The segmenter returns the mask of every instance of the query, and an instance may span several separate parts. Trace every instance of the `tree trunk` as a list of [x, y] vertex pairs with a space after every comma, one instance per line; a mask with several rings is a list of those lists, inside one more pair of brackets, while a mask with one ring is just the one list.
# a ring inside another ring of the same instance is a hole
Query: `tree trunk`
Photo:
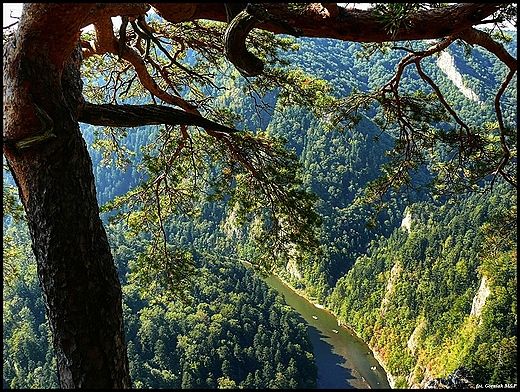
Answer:
[[79, 45], [61, 72], [43, 55], [23, 51], [14, 44], [4, 50], [4, 100], [9, 100], [4, 106], [4, 153], [19, 190], [26, 213], [41, 286], [52, 335], [61, 388], [131, 388], [122, 313], [122, 291], [106, 234], [100, 218], [91, 160], [79, 128], [77, 114], [81, 101], [81, 82], [79, 70], [81, 54]]

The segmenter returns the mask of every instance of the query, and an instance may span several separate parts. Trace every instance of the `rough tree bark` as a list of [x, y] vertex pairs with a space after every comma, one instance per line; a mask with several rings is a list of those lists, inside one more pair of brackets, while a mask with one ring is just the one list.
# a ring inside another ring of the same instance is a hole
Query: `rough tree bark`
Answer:
[[[120, 284], [105, 231], [99, 213], [91, 160], [74, 114], [81, 97], [81, 85], [78, 66], [79, 62], [68, 61], [62, 73], [63, 100], [59, 100], [54, 94], [39, 98], [51, 99], [54, 107], [52, 119], [36, 101], [37, 115], [45, 129], [40, 130], [41, 138], [32, 138], [7, 143], [4, 147], [10, 167], [18, 186], [23, 189], [22, 195], [38, 267], [38, 273], [53, 337], [53, 344], [59, 370], [59, 381], [62, 388], [94, 388], [131, 387], [126, 352]], [[79, 49], [75, 56], [82, 56]]]
[[[49, 51], [33, 42], [29, 37], [14, 40], [4, 51], [4, 102], [4, 135], [4, 154], [20, 192], [20, 196], [25, 209], [49, 323], [52, 333], [60, 386], [64, 388], [131, 388], [122, 313], [122, 295], [120, 283], [104, 228], [100, 219], [91, 160], [79, 128], [77, 111], [82, 99], [80, 72], [81, 49], [78, 45], [72, 55], [70, 50], [64, 59], [48, 55]], [[77, 42], [78, 36], [72, 35], [72, 49]]]

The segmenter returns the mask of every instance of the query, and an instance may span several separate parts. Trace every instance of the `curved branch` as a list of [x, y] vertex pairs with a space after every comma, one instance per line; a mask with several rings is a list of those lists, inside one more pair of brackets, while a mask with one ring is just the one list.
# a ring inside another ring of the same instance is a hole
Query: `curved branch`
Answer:
[[296, 37], [301, 36], [301, 29], [295, 28], [286, 20], [273, 16], [261, 5], [249, 4], [240, 12], [241, 4], [225, 3], [225, 7], [228, 21], [228, 25], [224, 34], [225, 54], [227, 58], [239, 71], [244, 77], [253, 76], [257, 76], [263, 72], [264, 65], [261, 59], [260, 59], [247, 50], [246, 43], [246, 39], [251, 30], [260, 23], [268, 23], [281, 29], [283, 33], [290, 34]]
[[233, 18], [228, 25], [224, 34], [224, 49], [226, 57], [238, 70], [244, 77], [250, 77], [259, 75], [263, 72], [264, 64], [260, 59], [247, 50], [245, 41], [248, 35], [258, 22], [257, 18], [249, 13], [246, 8]]
[[[383, 25], [371, 10], [360, 10], [352, 8], [334, 7], [327, 3], [322, 3], [320, 7], [315, 3], [308, 6], [303, 13], [298, 7], [290, 7], [288, 3], [259, 3], [258, 6], [264, 7], [270, 15], [286, 21], [293, 27], [301, 30], [301, 35], [307, 37], [330, 38], [355, 42], [383, 42], [392, 40], [392, 35], [384, 30]], [[484, 23], [485, 19], [504, 6], [500, 3], [463, 3], [449, 6], [422, 11], [413, 16], [409, 22], [415, 27], [411, 29], [402, 28], [397, 30], [395, 39], [401, 41], [443, 38], [460, 32], [474, 26]], [[152, 3], [152, 5], [163, 18], [173, 23], [203, 19], [207, 19], [226, 22], [227, 18], [224, 3]], [[278, 34], [288, 34], [283, 26], [266, 21], [258, 23], [256, 27]]]
[[[132, 47], [126, 47], [122, 57], [125, 60], [131, 63], [142, 85], [153, 95], [165, 102], [180, 107], [186, 111], [191, 113], [198, 114], [196, 108], [183, 99], [175, 96], [160, 88], [156, 81], [149, 73], [145, 62], [141, 56]], [[97, 21], [94, 25], [96, 36], [94, 51], [97, 54], [111, 53], [119, 56], [119, 43], [113, 32], [113, 25], [110, 18], [106, 18]]]
[[516, 178], [509, 176], [504, 170], [505, 166], [509, 161], [511, 154], [506, 142], [504, 132], [504, 125], [502, 116], [502, 112], [500, 106], [500, 99], [504, 91], [511, 81], [516, 71], [510, 69], [510, 71], [503, 82], [495, 98], [494, 103], [498, 121], [499, 125], [501, 147], [504, 152], [504, 155], [495, 173], [500, 173], [505, 180], [517, 189], [517, 183]]
[[511, 154], [506, 142], [504, 134], [504, 126], [500, 104], [500, 98], [511, 81], [514, 75], [517, 71], [517, 59], [509, 54], [502, 44], [494, 40], [488, 33], [472, 28], [463, 31], [459, 37], [470, 44], [475, 44], [480, 46], [492, 53], [509, 68], [510, 71], [501, 85], [495, 97], [494, 102], [495, 111], [499, 126], [501, 148], [504, 154], [494, 174], [495, 176], [499, 174], [509, 183], [516, 188], [517, 184], [516, 180], [503, 170], [509, 161]]
[[79, 115], [78, 121], [98, 126], [123, 127], [135, 127], [149, 125], [165, 124], [174, 125], [192, 125], [207, 128], [216, 133], [222, 133], [226, 134], [240, 132], [238, 130], [225, 126], [195, 114], [190, 113], [177, 109], [165, 106], [153, 105], [117, 105], [109, 104], [97, 105], [86, 102]]
[[483, 31], [474, 28], [470, 28], [463, 31], [459, 34], [459, 38], [470, 44], [475, 44], [480, 46], [492, 53], [507, 66], [510, 70], [515, 71], [517, 70], [517, 59], [507, 52], [503, 45], [493, 39], [490, 35]]

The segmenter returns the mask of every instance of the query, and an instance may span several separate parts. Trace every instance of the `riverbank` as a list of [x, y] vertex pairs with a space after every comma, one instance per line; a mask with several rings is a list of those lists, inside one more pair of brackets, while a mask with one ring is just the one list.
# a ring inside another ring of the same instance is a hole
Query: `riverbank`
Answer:
[[[296, 295], [315, 307], [315, 308], [327, 313], [334, 319], [336, 324], [343, 330], [350, 335], [363, 342], [369, 350], [375, 361], [377, 361], [377, 365], [384, 374], [389, 388], [394, 388], [395, 384], [395, 379], [388, 371], [382, 358], [379, 353], [370, 346], [370, 344], [364, 341], [353, 328], [346, 324], [343, 324], [333, 312], [322, 304], [313, 302], [307, 298], [303, 292], [294, 288], [288, 283], [278, 276], [275, 276], [287, 289], [292, 291]], [[361, 374], [359, 379], [363, 381], [367, 388], [371, 388]], [[364, 389], [361, 387], [355, 387], [358, 389]]]
[[318, 389], [391, 389], [388, 378], [384, 369], [378, 361], [369, 346], [351, 329], [345, 325], [339, 325], [337, 318], [333, 313], [320, 304], [312, 303], [303, 295], [278, 277], [274, 275], [264, 279], [269, 286], [275, 289], [283, 295], [287, 304], [294, 308], [302, 317], [307, 325], [308, 334], [313, 344], [316, 361], [318, 368]]

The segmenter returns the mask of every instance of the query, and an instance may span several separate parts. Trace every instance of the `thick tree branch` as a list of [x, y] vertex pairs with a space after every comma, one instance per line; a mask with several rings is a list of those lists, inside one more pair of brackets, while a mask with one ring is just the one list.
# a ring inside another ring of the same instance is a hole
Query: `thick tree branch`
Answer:
[[468, 28], [479, 24], [486, 18], [498, 10], [501, 4], [472, 3], [458, 4], [451, 6], [419, 12], [411, 18], [410, 23], [414, 28], [401, 28], [396, 31], [395, 38], [390, 32], [386, 31], [383, 24], [371, 10], [365, 10], [347, 9], [340, 7], [336, 16], [332, 12], [328, 17], [322, 8], [313, 3], [308, 6], [305, 12], [291, 11], [286, 3], [270, 3], [265, 5], [269, 13], [285, 19], [294, 27], [302, 30], [302, 36], [310, 37], [331, 38], [356, 42], [375, 42], [430, 39], [441, 38], [457, 33]]
[[[64, 62], [70, 55], [78, 41], [80, 34], [80, 29], [88, 13], [96, 4], [92, 3], [25, 3], [17, 34], [28, 43], [27, 49], [33, 52], [38, 52], [37, 48], [42, 47], [48, 47], [48, 56], [50, 60], [58, 69], [62, 69]], [[59, 16], [59, 24], [56, 17]], [[28, 53], [30, 57], [32, 53]]]
[[263, 72], [264, 65], [262, 61], [246, 49], [246, 37], [258, 22], [257, 18], [249, 13], [246, 9], [238, 13], [230, 22], [224, 34], [225, 52], [227, 58], [239, 71], [245, 77], [257, 76]]
[[[384, 29], [383, 23], [369, 10], [359, 10], [350, 8], [336, 7], [328, 3], [309, 3], [303, 11], [300, 7], [289, 7], [288, 3], [259, 3], [255, 5], [263, 7], [272, 15], [280, 19], [286, 20], [291, 26], [302, 31], [302, 36], [310, 37], [329, 38], [355, 42], [381, 42], [397, 40], [416, 40], [441, 38], [455, 34], [474, 26], [482, 24], [485, 19], [497, 11], [504, 4], [498, 3], [465, 3], [419, 12], [409, 21], [414, 27], [410, 29], [402, 28], [397, 31], [395, 37]], [[173, 23], [205, 19], [226, 22], [227, 18], [224, 3], [151, 3], [154, 9], [165, 19]], [[277, 34], [287, 34], [286, 29], [282, 26], [267, 22], [260, 22], [255, 27], [271, 31]]]
[[[330, 38], [356, 42], [380, 42], [396, 40], [413, 40], [440, 38], [451, 36], [480, 23], [499, 9], [500, 4], [462, 4], [419, 12], [411, 18], [409, 24], [412, 28], [404, 27], [392, 32], [386, 30], [382, 21], [373, 12], [342, 8], [333, 3], [311, 3], [301, 7], [289, 7], [287, 3], [267, 3], [249, 4], [243, 11], [238, 12], [242, 6], [227, 4], [191, 4], [174, 10], [168, 5], [153, 3], [153, 7], [164, 19], [174, 22], [201, 19], [209, 19], [227, 21], [228, 25], [224, 37], [226, 58], [246, 77], [260, 75], [263, 70], [263, 62], [247, 50], [245, 42], [250, 31], [256, 27], [277, 33], [287, 34], [289, 29], [298, 34], [289, 33], [298, 36]], [[258, 12], [251, 12], [256, 9], [262, 11], [268, 18], [259, 17]], [[284, 23], [272, 23], [275, 19]]]
[[490, 35], [483, 31], [473, 28], [469, 28], [469, 29], [462, 31], [459, 36], [462, 39], [466, 42], [473, 45], [478, 45], [482, 47], [492, 53], [506, 65], [510, 70], [515, 71], [517, 70], [517, 59], [512, 56], [507, 51], [501, 43], [495, 41]]
[[100, 19], [104, 19], [108, 17], [125, 16], [132, 16], [136, 17], [145, 13], [150, 9], [150, 5], [146, 3], [97, 3], [92, 9], [82, 25], [82, 27], [85, 27], [96, 22]]
[[155, 105], [115, 105], [109, 104], [97, 105], [86, 102], [79, 116], [78, 121], [89, 124], [99, 126], [124, 127], [135, 127], [149, 125], [165, 124], [174, 125], [191, 125], [203, 127], [218, 133], [234, 133], [240, 131], [217, 123], [203, 117], [170, 107]]

